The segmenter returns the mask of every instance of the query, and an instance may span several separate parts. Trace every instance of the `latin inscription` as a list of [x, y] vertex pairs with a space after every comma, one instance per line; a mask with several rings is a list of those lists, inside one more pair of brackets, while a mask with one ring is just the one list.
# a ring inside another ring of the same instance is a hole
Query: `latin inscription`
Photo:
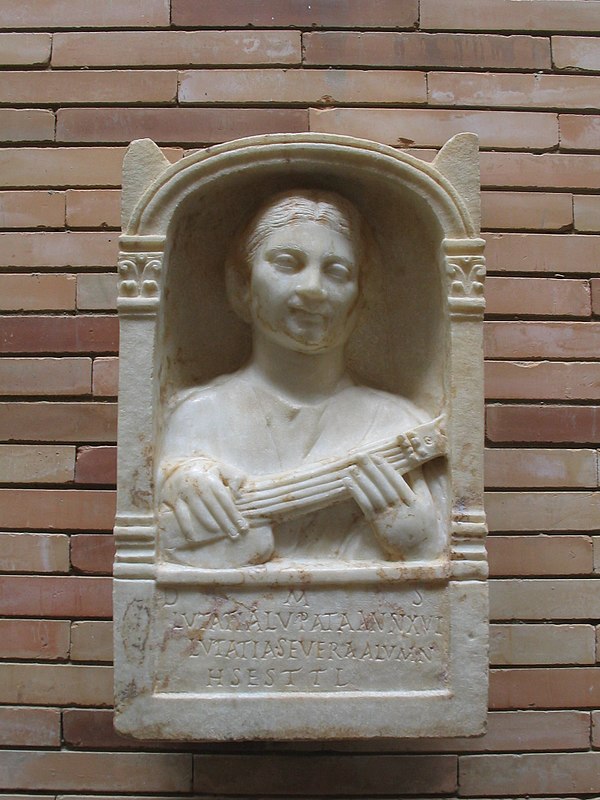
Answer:
[[238, 593], [234, 597], [183, 590], [168, 592], [158, 597], [159, 615], [164, 633], [164, 646], [158, 659], [155, 691], [211, 693], [221, 691], [339, 691], [443, 688], [448, 637], [444, 590], [437, 589], [423, 594], [415, 590], [404, 590], [393, 595], [363, 591], [351, 595], [334, 591], [302, 590], [277, 587], [264, 594]]

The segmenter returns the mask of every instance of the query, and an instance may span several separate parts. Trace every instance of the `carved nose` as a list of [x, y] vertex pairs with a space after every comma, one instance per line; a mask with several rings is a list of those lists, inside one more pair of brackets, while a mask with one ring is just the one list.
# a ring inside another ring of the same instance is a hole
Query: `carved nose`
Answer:
[[320, 300], [326, 298], [326, 293], [324, 289], [319, 271], [316, 269], [307, 268], [300, 277], [296, 290], [299, 295], [306, 298]]

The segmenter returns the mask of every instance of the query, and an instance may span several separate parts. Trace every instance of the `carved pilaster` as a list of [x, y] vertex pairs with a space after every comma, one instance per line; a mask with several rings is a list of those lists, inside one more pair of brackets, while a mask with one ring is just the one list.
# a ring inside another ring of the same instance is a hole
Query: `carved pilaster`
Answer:
[[444, 239], [442, 247], [443, 258], [442, 269], [446, 283], [450, 349], [449, 424], [449, 457], [451, 465], [453, 503], [451, 535], [452, 576], [458, 580], [483, 579], [488, 574], [484, 542], [487, 528], [483, 508], [483, 378], [481, 367], [483, 352], [483, 331], [485, 260], [483, 256], [484, 239]]
[[155, 548], [154, 487], [153, 472], [155, 399], [152, 382], [155, 366], [156, 315], [160, 304], [164, 242], [164, 236], [124, 236], [120, 238], [118, 311], [120, 317], [119, 424], [117, 515], [115, 533], [117, 550], [114, 575], [139, 579], [148, 577], [154, 568]]

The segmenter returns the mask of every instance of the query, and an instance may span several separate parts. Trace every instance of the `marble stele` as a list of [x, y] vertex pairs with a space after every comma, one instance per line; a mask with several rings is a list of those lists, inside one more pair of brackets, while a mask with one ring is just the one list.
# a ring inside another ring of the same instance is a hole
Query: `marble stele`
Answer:
[[121, 323], [118, 502], [116, 525], [115, 612], [116, 728], [141, 739], [210, 740], [465, 736], [483, 732], [487, 707], [487, 573], [482, 478], [483, 434], [482, 343], [484, 244], [479, 235], [479, 178], [477, 137], [467, 133], [451, 138], [431, 164], [377, 143], [333, 135], [285, 134], [247, 138], [196, 153], [171, 166], [151, 140], [133, 142], [125, 158], [118, 309]]

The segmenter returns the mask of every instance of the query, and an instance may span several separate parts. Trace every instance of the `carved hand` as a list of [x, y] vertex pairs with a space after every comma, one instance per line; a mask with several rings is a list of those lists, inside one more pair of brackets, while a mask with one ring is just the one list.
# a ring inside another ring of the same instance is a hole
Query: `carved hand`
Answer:
[[410, 471], [410, 482], [399, 474], [381, 455], [367, 455], [358, 459], [356, 465], [349, 470], [350, 477], [344, 482], [371, 525], [375, 534], [390, 557], [394, 559], [417, 559], [429, 557], [430, 542], [436, 539], [437, 519], [433, 500], [420, 468]]
[[197, 459], [178, 466], [166, 479], [161, 494], [161, 501], [173, 511], [181, 531], [189, 542], [200, 542], [205, 539], [216, 539], [220, 533], [234, 540], [248, 531], [249, 526], [236, 507], [232, 491], [226, 483], [218, 467], [210, 462]]

